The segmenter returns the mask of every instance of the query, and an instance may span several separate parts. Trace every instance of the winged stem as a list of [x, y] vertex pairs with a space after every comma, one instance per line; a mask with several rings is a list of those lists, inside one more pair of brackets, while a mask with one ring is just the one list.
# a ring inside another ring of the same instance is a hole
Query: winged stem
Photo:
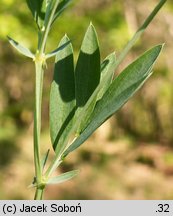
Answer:
[[35, 64], [36, 75], [35, 76], [35, 102], [34, 121], [34, 154], [35, 172], [37, 184], [41, 183], [42, 179], [42, 173], [40, 155], [40, 141], [41, 123], [41, 107], [42, 95], [43, 77], [44, 71], [43, 67], [42, 62], [36, 61]]
[[39, 41], [40, 47], [38, 45], [38, 49], [34, 60], [35, 62], [35, 101], [34, 122], [34, 162], [35, 166], [36, 186], [36, 191], [34, 200], [35, 199], [42, 199], [44, 189], [42, 177], [42, 170], [40, 154], [40, 143], [41, 123], [41, 110], [42, 98], [43, 80], [45, 65], [45, 55], [44, 53], [48, 35], [50, 30], [51, 25], [56, 9], [59, 3], [59, 0], [56, 0], [54, 3], [53, 8], [49, 17], [48, 21], [42, 34], [41, 35], [41, 44]]

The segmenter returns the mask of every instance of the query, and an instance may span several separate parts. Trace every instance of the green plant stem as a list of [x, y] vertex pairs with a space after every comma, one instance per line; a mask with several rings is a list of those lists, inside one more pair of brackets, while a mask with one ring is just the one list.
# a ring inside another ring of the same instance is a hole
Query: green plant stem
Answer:
[[43, 198], [44, 188], [37, 188], [35, 194], [34, 200], [42, 200]]
[[40, 50], [40, 51], [41, 56], [44, 52], [47, 40], [51, 25], [52, 21], [58, 5], [59, 4], [59, 0], [56, 0], [55, 2], [52, 10], [47, 23], [45, 27], [45, 29], [42, 36], [42, 40]]
[[35, 73], [36, 78], [35, 85], [35, 102], [34, 123], [34, 162], [35, 166], [36, 186], [35, 199], [42, 199], [43, 194], [44, 190], [44, 186], [40, 188], [40, 186], [43, 182], [41, 162], [40, 155], [40, 143], [41, 123], [41, 110], [42, 98], [43, 80], [45, 65], [45, 58], [44, 60], [45, 53], [45, 49], [48, 36], [53, 18], [56, 11], [56, 9], [59, 3], [59, 0], [56, 0], [52, 3], [54, 3], [52, 10], [47, 23], [44, 30], [39, 34], [38, 46], [38, 50], [35, 56], [35, 69], [36, 75]]
[[139, 28], [136, 32], [132, 38], [127, 44], [117, 59], [116, 67], [118, 67], [120, 63], [124, 60], [129, 51], [140, 37], [151, 22], [161, 8], [165, 3], [168, 0], [160, 0], [160, 1], [156, 6], [151, 13], [144, 22]]
[[48, 179], [49, 179], [50, 176], [55, 170], [62, 162], [62, 158], [61, 160], [62, 155], [62, 153], [57, 159], [56, 155], [55, 157], [48, 168], [45, 174], [45, 178]]
[[[35, 169], [35, 173], [37, 185], [39, 185], [42, 181], [42, 172], [40, 158], [40, 141], [41, 123], [41, 106], [42, 96], [43, 80], [43, 76], [44, 72], [43, 65], [42, 61], [38, 61], [41, 59], [36, 59], [35, 66], [36, 72], [35, 77], [36, 75], [35, 88], [35, 103], [34, 122], [34, 157]], [[38, 193], [38, 191], [35, 192]]]

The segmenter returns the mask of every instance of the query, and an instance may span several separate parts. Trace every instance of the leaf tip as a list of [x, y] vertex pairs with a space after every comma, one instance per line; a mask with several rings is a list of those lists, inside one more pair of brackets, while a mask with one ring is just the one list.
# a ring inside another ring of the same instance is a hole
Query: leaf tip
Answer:
[[161, 45], [162, 49], [165, 45], [165, 43], [162, 43]]
[[160, 53], [161, 53], [163, 48], [165, 45], [165, 43], [161, 43], [163, 44], [158, 44], [158, 45], [154, 47], [158, 52], [158, 56], [156, 57], [158, 57]]
[[115, 50], [112, 54], [116, 59], [116, 53]]
[[93, 31], [96, 32], [95, 28], [91, 20], [88, 28], [88, 29]]
[[9, 41], [11, 40], [10, 36], [6, 35], [8, 36], [6, 36]]
[[65, 32], [64, 39], [66, 41], [70, 41], [70, 40], [67, 34]]
[[13, 45], [15, 44], [16, 46], [18, 43], [16, 41], [9, 36], [7, 34], [7, 38], [9, 42]]

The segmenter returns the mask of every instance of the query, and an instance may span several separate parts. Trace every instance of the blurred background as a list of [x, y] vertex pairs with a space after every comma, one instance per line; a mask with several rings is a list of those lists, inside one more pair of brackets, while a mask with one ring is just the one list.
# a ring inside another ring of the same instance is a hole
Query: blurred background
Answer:
[[[45, 194], [45, 199], [173, 199], [173, 76], [172, 72], [173, 68], [173, 0], [168, 0], [157, 16], [141, 38], [136, 44], [118, 70], [120, 71], [140, 54], [156, 44], [165, 43], [164, 49], [155, 67], [153, 75], [140, 91], [115, 115], [95, 132], [86, 143], [75, 152], [68, 156], [64, 163], [56, 172], [60, 173], [80, 168], [80, 173], [75, 179], [60, 185], [48, 187]], [[33, 62], [17, 53], [9, 44], [6, 37], [8, 35], [28, 47], [34, 52], [37, 45], [37, 33], [36, 26], [24, 0], [1, 0], [0, 13], [0, 199], [33, 199], [34, 190], [26, 188], [32, 181], [34, 175], [32, 138], [33, 122], [34, 80], [34, 69]], [[115, 49], [117, 56], [136, 30], [158, 2], [158, 0], [76, 0], [57, 21], [50, 34], [47, 50], [51, 50], [56, 47], [62, 37], [66, 32], [72, 40], [74, 49], [76, 59], [82, 39], [88, 24], [92, 21], [97, 30], [100, 43], [102, 60]], [[43, 154], [50, 147], [48, 109], [50, 84], [52, 79], [53, 60], [50, 60], [45, 74], [43, 100], [42, 141]], [[53, 157], [53, 152], [51, 148], [51, 157]]]

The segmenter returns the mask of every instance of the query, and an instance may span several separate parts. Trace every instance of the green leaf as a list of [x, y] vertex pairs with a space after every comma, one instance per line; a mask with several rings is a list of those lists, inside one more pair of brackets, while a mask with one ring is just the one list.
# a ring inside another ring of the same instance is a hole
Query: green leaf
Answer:
[[[73, 54], [72, 45], [68, 44], [64, 49], [59, 51], [56, 56], [55, 64], [54, 75], [53, 81], [51, 85], [50, 102], [50, 131], [51, 139], [53, 147], [57, 154], [61, 152], [65, 146], [64, 141], [65, 137], [69, 134], [69, 131], [73, 122], [72, 121], [75, 110], [75, 92], [74, 73], [74, 69]], [[59, 47], [68, 42], [69, 42], [68, 36], [64, 36], [59, 45]]]
[[41, 163], [42, 170], [43, 170], [45, 166], [49, 155], [50, 149], [48, 149], [46, 153], [43, 157]]
[[72, 170], [74, 171], [70, 171], [62, 174], [56, 177], [54, 177], [48, 180], [49, 181], [45, 184], [49, 184], [47, 185], [52, 184], [59, 184], [69, 180], [78, 175], [79, 171], [80, 170]]
[[99, 83], [100, 79], [100, 54], [98, 41], [96, 32], [93, 25], [91, 24], [90, 24], [84, 37], [82, 44], [80, 53], [78, 59], [75, 71], [76, 94], [76, 102], [78, 107], [82, 107], [85, 105], [89, 98], [92, 94]]
[[46, 55], [46, 59], [53, 57], [53, 56], [57, 55], [57, 54], [59, 51], [64, 49], [67, 45], [71, 43], [72, 42], [68, 41], [67, 42], [58, 47], [58, 48], [47, 54]]
[[[75, 114], [74, 122], [71, 128], [71, 130], [69, 134], [74, 134], [75, 132], [77, 137], [79, 133], [76, 133], [76, 131], [78, 132], [79, 126], [83, 120], [83, 119], [85, 120], [87, 119], [88, 121], [84, 123], [89, 123], [93, 110], [93, 102], [95, 105], [95, 102], [97, 98], [97, 96], [102, 93], [104, 88], [105, 90], [105, 83], [109, 83], [108, 82], [112, 76], [112, 74], [114, 70], [113, 65], [114, 67], [116, 62], [115, 59], [115, 53], [112, 53], [103, 61], [102, 66], [102, 70], [106, 69], [107, 67], [107, 73], [106, 71], [107, 76], [105, 76], [103, 80], [102, 78], [99, 84], [89, 99], [85, 105], [82, 109], [81, 108], [79, 113], [78, 109]], [[67, 136], [64, 142], [65, 143], [69, 142], [69, 137]], [[85, 129], [84, 127], [83, 129]], [[86, 125], [87, 127], [87, 124]]]
[[[106, 71], [107, 77], [106, 75], [104, 79], [101, 79], [101, 81], [90, 98], [89, 99], [86, 104], [81, 111], [80, 115], [75, 114], [75, 117], [78, 116], [78, 118], [75, 118], [72, 125], [71, 126], [71, 130], [70, 128], [69, 134], [74, 134], [77, 130], [79, 126], [83, 119], [89, 119], [90, 115], [91, 117], [92, 112], [89, 111], [94, 111], [90, 109], [92, 108], [93, 110], [93, 102], [94, 100], [94, 103], [97, 98], [97, 94], [98, 96], [99, 92], [102, 92], [102, 88], [104, 88], [104, 84], [109, 82], [107, 81], [111, 79], [109, 78], [112, 77], [112, 74], [114, 70], [113, 67], [114, 66], [116, 61], [115, 60], [115, 53], [112, 53], [103, 61], [102, 66], [102, 70], [107, 68], [107, 73]], [[66, 136], [65, 140], [64, 138], [64, 146], [66, 146], [69, 141], [69, 136]], [[58, 156], [55, 157], [58, 158]]]
[[115, 53], [110, 54], [102, 63], [101, 66], [101, 79], [100, 83], [102, 84], [102, 87], [101, 87], [97, 97], [97, 100], [101, 99], [104, 94], [110, 85], [113, 80], [114, 72], [115, 74], [116, 58]]
[[39, 27], [41, 27], [44, 21], [45, 16], [46, 6], [49, 1], [47, 0], [26, 0], [28, 6], [30, 10], [31, 11], [34, 18], [34, 19]]
[[[83, 110], [82, 107], [84, 107], [90, 97], [98, 85], [100, 80], [100, 54], [98, 41], [96, 32], [94, 26], [90, 24], [86, 32], [81, 46], [81, 50], [78, 59], [75, 71], [75, 82], [76, 92], [75, 90], [76, 98], [76, 104], [78, 108], [76, 115], [76, 119], [78, 117]], [[77, 128], [77, 133], [80, 133], [86, 125], [93, 110], [96, 103], [97, 96], [92, 100], [92, 104], [90, 104], [90, 108], [88, 111], [88, 115], [81, 121], [78, 130]]]
[[52, 23], [56, 20], [56, 18], [60, 16], [63, 11], [67, 8], [72, 1], [73, 0], [61, 0], [63, 1], [59, 1], [61, 2], [59, 3], [54, 16]]
[[92, 95], [89, 99], [85, 105], [82, 109], [76, 110], [79, 112], [76, 114], [78, 123], [81, 115], [83, 116], [81, 122], [80, 124], [79, 122], [80, 127], [78, 127], [76, 134], [77, 135], [81, 133], [85, 128], [90, 121], [90, 118], [92, 114], [96, 101], [100, 99], [109, 86], [112, 80], [115, 70], [114, 70], [116, 63], [115, 53], [111, 53], [110, 55], [105, 58], [101, 65], [101, 79], [99, 84]]
[[[40, 29], [42, 28], [44, 24], [47, 25], [47, 23], [51, 14], [52, 11], [55, 3], [58, 0], [26, 0], [28, 6], [31, 11], [35, 21]], [[72, 0], [59, 0], [59, 2], [57, 7], [55, 10], [54, 14], [52, 18], [51, 24], [51, 26], [56, 19], [56, 18], [60, 16], [63, 11], [65, 10]]]
[[34, 54], [27, 48], [26, 48], [18, 43], [18, 42], [14, 40], [8, 36], [7, 37], [11, 45], [16, 49], [22, 54], [25, 56], [29, 57], [30, 58], [34, 59]]
[[83, 132], [69, 147], [64, 153], [64, 157], [77, 148], [100, 126], [103, 123], [119, 109], [125, 104], [142, 85], [147, 79], [151, 75], [151, 71], [154, 64], [162, 49], [162, 45], [158, 45], [146, 52], [140, 57], [127, 67], [112, 83], [101, 99], [97, 104], [94, 111], [92, 116], [92, 120], [85, 130]]

